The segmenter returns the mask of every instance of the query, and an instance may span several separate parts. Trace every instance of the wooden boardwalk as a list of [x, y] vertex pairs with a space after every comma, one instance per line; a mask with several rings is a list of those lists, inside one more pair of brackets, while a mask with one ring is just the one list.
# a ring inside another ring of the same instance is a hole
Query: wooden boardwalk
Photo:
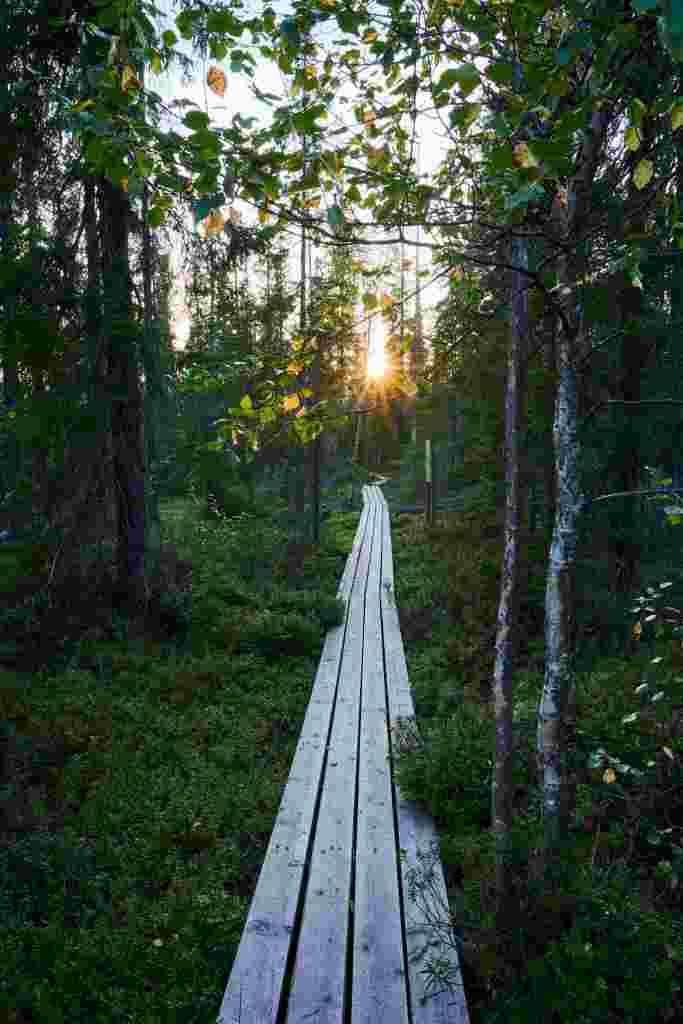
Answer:
[[[410, 871], [418, 866], [418, 854], [429, 857], [437, 838], [431, 820], [401, 795], [391, 776], [391, 745], [396, 743], [399, 720], [413, 719], [414, 713], [394, 596], [393, 563], [388, 508], [378, 486], [363, 488], [364, 506], [354, 543], [338, 590], [348, 608], [345, 623], [328, 633], [289, 777], [220, 1010], [219, 1024], [469, 1024], [462, 984], [434, 990], [423, 971], [428, 958], [447, 960], [454, 975], [459, 975], [457, 954], [452, 943], [439, 944], [433, 929], [425, 927], [426, 908], [422, 899], [410, 899]], [[432, 887], [425, 894], [433, 913], [444, 921], [447, 896], [440, 861], [432, 856]]]

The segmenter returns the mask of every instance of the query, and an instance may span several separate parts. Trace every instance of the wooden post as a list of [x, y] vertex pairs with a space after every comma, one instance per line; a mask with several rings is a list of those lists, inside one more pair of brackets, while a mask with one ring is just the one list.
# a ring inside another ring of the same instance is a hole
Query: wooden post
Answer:
[[431, 439], [427, 438], [425, 441], [425, 521], [428, 526], [433, 524], [434, 518], [434, 496], [432, 474], [433, 465]]

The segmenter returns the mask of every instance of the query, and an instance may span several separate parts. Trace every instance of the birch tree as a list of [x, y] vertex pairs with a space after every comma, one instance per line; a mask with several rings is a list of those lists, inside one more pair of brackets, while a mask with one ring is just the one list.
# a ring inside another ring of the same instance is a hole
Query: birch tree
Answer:
[[575, 172], [566, 191], [558, 190], [552, 205], [557, 239], [561, 247], [557, 265], [561, 326], [557, 340], [557, 367], [558, 377], [553, 430], [556, 490], [555, 519], [548, 561], [545, 603], [545, 674], [538, 714], [537, 751], [542, 777], [542, 800], [545, 838], [544, 867], [551, 876], [567, 822], [568, 810], [566, 798], [567, 764], [565, 737], [568, 724], [573, 719], [576, 697], [574, 659], [574, 582], [577, 548], [577, 534], [582, 501], [579, 467], [577, 357], [583, 350], [585, 325], [579, 295], [582, 264], [579, 248], [590, 204], [590, 190], [603, 150], [606, 128], [610, 119], [610, 107], [606, 104], [592, 112], [577, 158]]

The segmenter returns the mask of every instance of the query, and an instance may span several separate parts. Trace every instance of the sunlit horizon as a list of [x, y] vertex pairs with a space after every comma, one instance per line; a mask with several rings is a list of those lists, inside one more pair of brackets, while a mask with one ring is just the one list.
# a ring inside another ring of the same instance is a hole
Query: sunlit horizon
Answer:
[[386, 357], [384, 335], [379, 332], [375, 332], [370, 342], [367, 364], [367, 377], [374, 380], [383, 377], [386, 371]]

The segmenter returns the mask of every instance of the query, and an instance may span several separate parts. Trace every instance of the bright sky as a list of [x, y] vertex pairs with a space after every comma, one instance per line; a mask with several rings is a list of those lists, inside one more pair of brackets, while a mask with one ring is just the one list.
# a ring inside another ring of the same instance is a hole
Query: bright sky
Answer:
[[[193, 53], [189, 42], [180, 39], [177, 47], [196, 63], [192, 81], [183, 80], [179, 67], [158, 76], [149, 75], [148, 86], [166, 101], [185, 98], [192, 100], [218, 124], [229, 124], [235, 114], [267, 119], [270, 109], [254, 98], [246, 78], [230, 72], [226, 62], [218, 62], [208, 58], [204, 61]], [[177, 241], [171, 250], [174, 269], [172, 276], [177, 285], [172, 303], [177, 348], [183, 348], [189, 334], [189, 323], [183, 306], [180, 249]], [[444, 145], [433, 124], [425, 121], [420, 128], [420, 166], [423, 171], [428, 171], [438, 164], [444, 151]], [[261, 59], [255, 81], [262, 91], [285, 95], [288, 85], [285, 77], [274, 64]], [[226, 73], [227, 88], [224, 97], [217, 96], [206, 86], [206, 74], [209, 66], [217, 64]], [[300, 242], [298, 229], [291, 227], [287, 244], [290, 254], [290, 280], [298, 281], [300, 262]], [[376, 316], [370, 334], [370, 361], [376, 368], [379, 364], [383, 342], [377, 332], [383, 319]], [[159, 32], [169, 28], [175, 29], [173, 0], [156, 0], [165, 17], [158, 21]], [[426, 287], [422, 299], [423, 310], [438, 300], [442, 293], [442, 285]], [[382, 245], [373, 250], [368, 248], [363, 255], [369, 264], [377, 260], [386, 260], [387, 252]], [[234, 204], [241, 212], [245, 223], [255, 223], [255, 209], [238, 202]], [[423, 269], [430, 269], [428, 250], [422, 250], [420, 262]], [[288, 4], [274, 3], [276, 11], [283, 15], [289, 12]], [[311, 246], [310, 267], [315, 267], [318, 250]], [[176, 131], [185, 131], [178, 118], [172, 123]], [[347, 121], [350, 113], [349, 107], [340, 109]], [[333, 28], [327, 30], [328, 35], [338, 35], [335, 22]], [[409, 292], [414, 289], [414, 278], [407, 283]], [[381, 233], [375, 229], [372, 236], [381, 238]], [[245, 49], [246, 37], [238, 44]], [[413, 255], [406, 246], [406, 256]]]

